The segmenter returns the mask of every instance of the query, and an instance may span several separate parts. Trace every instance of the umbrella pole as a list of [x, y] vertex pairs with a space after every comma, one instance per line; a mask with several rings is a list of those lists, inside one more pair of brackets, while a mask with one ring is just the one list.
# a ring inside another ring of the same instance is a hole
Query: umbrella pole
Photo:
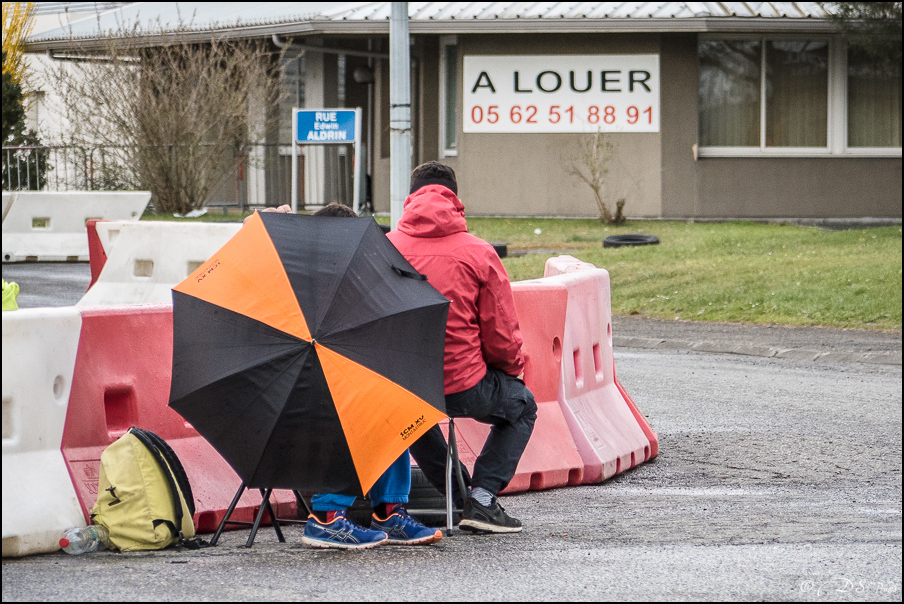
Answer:
[[260, 489], [262, 500], [261, 505], [247, 542], [245, 548], [251, 548], [258, 530], [262, 521], [263, 515], [266, 510], [269, 513], [272, 523], [277, 535], [279, 542], [286, 542], [282, 533], [275, 515], [270, 505], [269, 499], [273, 489]]
[[450, 417], [449, 424], [449, 442], [447, 447], [445, 484], [446, 486], [446, 507], [447, 535], [452, 537], [453, 533], [452, 498], [452, 443], [454, 440], [454, 423]]
[[219, 525], [215, 534], [210, 543], [211, 546], [216, 546], [221, 535], [238, 502], [246, 487], [245, 483], [242, 482], [224, 516], [223, 519]]

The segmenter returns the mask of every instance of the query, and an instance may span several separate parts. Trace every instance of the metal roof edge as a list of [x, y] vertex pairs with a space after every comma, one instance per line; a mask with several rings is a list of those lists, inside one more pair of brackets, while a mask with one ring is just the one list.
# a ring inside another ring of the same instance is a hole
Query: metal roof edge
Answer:
[[[838, 33], [829, 20], [810, 18], [707, 17], [703, 18], [645, 18], [559, 19], [537, 18], [528, 19], [410, 20], [410, 34], [483, 34], [556, 33], [818, 33]], [[245, 38], [268, 37], [274, 34], [285, 36], [328, 34], [389, 35], [389, 20], [311, 20], [277, 24], [246, 25], [179, 33], [190, 41], [202, 42], [212, 35], [230, 38]], [[66, 50], [70, 42], [69, 38], [57, 38], [25, 43], [24, 50], [28, 53], [38, 53], [50, 50]], [[98, 44], [100, 37], [75, 39], [79, 48], [88, 49]], [[168, 34], [154, 34], [147, 36], [149, 46], [164, 44]]]

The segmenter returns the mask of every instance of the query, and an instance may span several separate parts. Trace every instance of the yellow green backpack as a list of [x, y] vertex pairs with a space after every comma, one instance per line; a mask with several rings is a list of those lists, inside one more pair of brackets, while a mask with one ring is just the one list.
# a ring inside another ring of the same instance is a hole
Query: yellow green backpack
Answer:
[[109, 541], [106, 545], [113, 550], [127, 551], [160, 549], [173, 544], [180, 544], [192, 548], [200, 547], [204, 542], [190, 539], [196, 534], [193, 519], [195, 505], [189, 482], [182, 466], [174, 452], [165, 441], [153, 432], [131, 427], [128, 432], [102, 452], [97, 502], [90, 512], [94, 523], [102, 525], [109, 531]]

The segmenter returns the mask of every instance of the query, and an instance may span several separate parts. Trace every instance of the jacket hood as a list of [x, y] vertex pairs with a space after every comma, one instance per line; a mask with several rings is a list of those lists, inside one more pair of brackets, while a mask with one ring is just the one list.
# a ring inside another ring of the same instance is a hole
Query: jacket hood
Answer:
[[397, 225], [398, 231], [414, 237], [442, 237], [459, 232], [468, 232], [465, 217], [464, 206], [457, 196], [447, 187], [440, 185], [427, 185], [419, 189], [406, 198], [402, 216]]

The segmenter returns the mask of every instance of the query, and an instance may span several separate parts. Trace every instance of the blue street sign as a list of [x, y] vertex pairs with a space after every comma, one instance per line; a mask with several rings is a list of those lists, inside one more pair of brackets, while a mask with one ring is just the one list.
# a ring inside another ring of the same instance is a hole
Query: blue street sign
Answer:
[[347, 110], [296, 110], [296, 143], [301, 144], [350, 144], [355, 143], [356, 127], [355, 121], [357, 112], [353, 109]]

